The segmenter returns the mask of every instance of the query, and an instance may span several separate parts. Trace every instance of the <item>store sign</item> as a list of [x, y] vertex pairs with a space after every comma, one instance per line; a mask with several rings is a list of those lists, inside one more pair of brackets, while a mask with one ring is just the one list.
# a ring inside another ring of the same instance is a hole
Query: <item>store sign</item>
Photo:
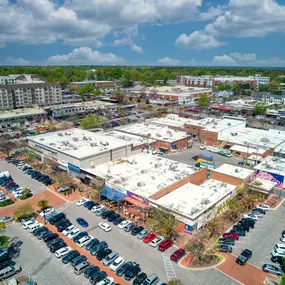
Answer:
[[258, 170], [256, 173], [256, 177], [258, 177], [265, 180], [270, 181], [275, 183], [275, 187], [278, 188], [282, 189], [283, 188], [284, 180], [284, 176], [278, 174], [272, 173], [266, 171]]
[[80, 173], [80, 168], [72, 164], [68, 163], [68, 169], [74, 172], [79, 173]]
[[147, 205], [149, 205], [149, 201], [146, 199], [142, 197], [131, 192], [127, 192], [127, 196], [131, 198]]

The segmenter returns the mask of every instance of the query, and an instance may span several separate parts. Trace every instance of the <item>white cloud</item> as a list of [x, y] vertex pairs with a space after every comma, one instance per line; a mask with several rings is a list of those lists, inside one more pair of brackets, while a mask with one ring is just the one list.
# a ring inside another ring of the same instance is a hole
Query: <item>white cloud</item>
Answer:
[[223, 55], [221, 56], [215, 56], [212, 61], [212, 62], [214, 65], [223, 66], [233, 66], [237, 65], [237, 62], [231, 57], [227, 55]]
[[[19, 0], [11, 2], [8, 0], [0, 0], [0, 47], [11, 42], [22, 42], [30, 44], [47, 44], [59, 41], [72, 45], [90, 45], [94, 47], [102, 46], [106, 36], [112, 34], [112, 31], [128, 29], [128, 27], [137, 26], [141, 24], [163, 23], [173, 23], [195, 19], [199, 13], [197, 9], [201, 6], [203, 0], [123, 0], [64, 0], [61, 6], [57, 0]], [[136, 52], [142, 50], [135, 44], [135, 39], [137, 35], [133, 35], [131, 43], [127, 44]], [[120, 40], [122, 45], [123, 39]]]
[[177, 39], [175, 43], [178, 47], [188, 49], [196, 49], [198, 50], [215, 48], [226, 44], [226, 43], [218, 41], [211, 35], [209, 35], [199, 31], [194, 32], [188, 36], [185, 34], [181, 34]]
[[215, 18], [220, 15], [223, 14], [223, 13], [226, 8], [226, 6], [219, 6], [219, 5], [216, 7], [210, 6], [208, 10], [207, 11], [200, 14], [199, 17], [200, 20], [209, 20]]
[[143, 48], [135, 44], [131, 44], [130, 49], [131, 47], [131, 50], [140, 54], [143, 54]]
[[256, 54], [254, 53], [250, 53], [242, 54], [238, 52], [234, 52], [236, 53], [231, 53], [230, 55], [231, 57], [236, 59], [240, 61], [254, 61], [256, 58]]
[[100, 52], [96, 50], [93, 50], [89, 47], [82, 47], [74, 49], [71, 53], [68, 54], [56, 55], [49, 57], [47, 61], [49, 63], [47, 64], [60, 65], [85, 65], [83, 64], [90, 65], [107, 65], [120, 64], [124, 62], [123, 58], [120, 57], [112, 53], [109, 53], [105, 54]]
[[2, 64], [4, 65], [8, 65], [23, 66], [29, 66], [33, 64], [29, 61], [22, 58], [8, 57], [7, 57]]
[[172, 66], [176, 66], [181, 64], [181, 61], [180, 60], [168, 57], [163, 57], [165, 58], [161, 58], [157, 60], [158, 64], [161, 65]]

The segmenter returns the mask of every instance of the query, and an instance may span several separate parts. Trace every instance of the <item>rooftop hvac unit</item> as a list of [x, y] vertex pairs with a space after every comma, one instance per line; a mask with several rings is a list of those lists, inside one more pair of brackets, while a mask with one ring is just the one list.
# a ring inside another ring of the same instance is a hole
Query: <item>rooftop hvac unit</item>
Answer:
[[157, 163], [153, 166], [156, 168], [158, 168], [162, 166], [162, 164], [158, 163]]
[[231, 126], [231, 123], [228, 123], [227, 126]]
[[216, 125], [219, 123], [215, 122], [212, 124]]
[[57, 135], [62, 137], [64, 135], [62, 133], [58, 133]]
[[155, 180], [157, 179], [153, 176], [151, 176], [151, 179]]
[[72, 139], [74, 142], [78, 142], [80, 140], [76, 137], [74, 137]]
[[191, 214], [192, 215], [193, 215], [199, 211], [199, 209], [195, 207], [193, 207], [190, 212]]
[[159, 184], [157, 187], [158, 190], [160, 190], [164, 188], [164, 184]]
[[177, 175], [175, 175], [175, 179], [177, 180], [181, 180], [183, 178], [181, 176]]
[[49, 143], [49, 146], [56, 146], [56, 143]]
[[206, 205], [210, 203], [210, 200], [206, 198], [205, 198], [201, 200], [201, 205]]
[[148, 170], [145, 169], [141, 170], [141, 172], [142, 174], [146, 174], [148, 172], [146, 171]]
[[73, 147], [73, 150], [77, 150], [78, 148], [77, 147]]
[[231, 133], [232, 136], [237, 136], [237, 133]]
[[160, 137], [162, 136], [158, 133], [156, 133], [156, 137]]
[[141, 187], [145, 186], [145, 183], [143, 182], [138, 182], [137, 185], [139, 187]]
[[129, 179], [126, 177], [122, 177], [121, 181], [122, 180], [124, 182], [125, 182]]
[[40, 138], [40, 141], [44, 141], [44, 138]]
[[115, 180], [114, 181], [115, 184], [119, 184], [121, 181], [117, 179]]
[[91, 142], [90, 145], [90, 147], [96, 147], [97, 145], [97, 143]]

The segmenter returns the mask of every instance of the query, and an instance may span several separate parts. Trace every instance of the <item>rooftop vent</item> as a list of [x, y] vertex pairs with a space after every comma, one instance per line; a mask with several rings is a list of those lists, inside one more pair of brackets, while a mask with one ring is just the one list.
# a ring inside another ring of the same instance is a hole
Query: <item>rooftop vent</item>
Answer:
[[158, 168], [162, 166], [162, 164], [158, 163], [157, 163], [153, 166], [156, 168]]
[[128, 178], [126, 177], [122, 177], [122, 181], [124, 182], [128, 180]]
[[137, 183], [138, 188], [139, 187], [141, 187], [145, 186], [145, 183], [140, 181], [140, 182]]
[[144, 168], [141, 172], [142, 174], [146, 174], [147, 172], [146, 168], [145, 170]]
[[78, 142], [80, 140], [76, 137], [74, 137], [72, 139], [74, 142]]
[[90, 147], [96, 147], [97, 145], [97, 143], [91, 142], [90, 145]]
[[62, 137], [64, 135], [62, 133], [58, 133], [57, 135]]
[[231, 123], [228, 123], [227, 126], [231, 126]]
[[44, 141], [44, 138], [40, 138], [40, 141]]

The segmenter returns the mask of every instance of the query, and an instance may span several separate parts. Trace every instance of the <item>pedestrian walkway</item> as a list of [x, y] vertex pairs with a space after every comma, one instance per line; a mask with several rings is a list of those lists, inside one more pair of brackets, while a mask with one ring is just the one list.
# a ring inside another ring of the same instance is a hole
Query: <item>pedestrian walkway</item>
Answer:
[[175, 252], [176, 248], [173, 247], [162, 253], [164, 265], [167, 276], [167, 280], [169, 281], [175, 279], [177, 279], [175, 271], [173, 267], [173, 263], [170, 259], [170, 256]]

